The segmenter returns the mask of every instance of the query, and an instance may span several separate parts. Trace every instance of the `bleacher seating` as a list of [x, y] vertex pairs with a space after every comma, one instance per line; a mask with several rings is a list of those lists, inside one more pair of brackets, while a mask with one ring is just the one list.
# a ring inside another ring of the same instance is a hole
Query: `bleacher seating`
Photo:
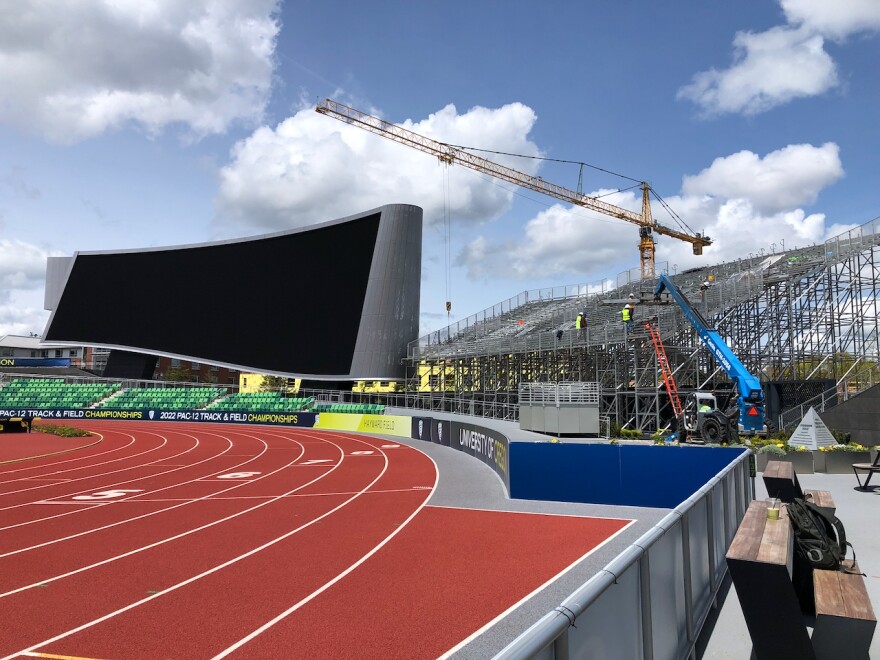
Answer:
[[15, 379], [0, 390], [0, 406], [11, 408], [81, 408], [90, 406], [119, 390], [120, 383], [67, 383], [62, 379], [29, 378], [31, 379]]
[[167, 410], [187, 410], [204, 408], [224, 393], [225, 389], [214, 387], [167, 387], [163, 388], [135, 388], [129, 389], [101, 403], [100, 408], [127, 409], [151, 409], [155, 408]]
[[385, 406], [380, 404], [345, 404], [336, 403], [332, 404], [315, 404], [313, 411], [316, 412], [347, 413], [366, 414], [384, 414]]
[[282, 397], [279, 392], [248, 392], [232, 394], [210, 404], [207, 409], [214, 410], [241, 412], [288, 412], [309, 411], [314, 403], [314, 397]]

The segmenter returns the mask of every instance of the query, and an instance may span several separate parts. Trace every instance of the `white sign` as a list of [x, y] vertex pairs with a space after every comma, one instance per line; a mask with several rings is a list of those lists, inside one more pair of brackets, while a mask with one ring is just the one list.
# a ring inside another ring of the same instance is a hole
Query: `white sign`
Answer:
[[807, 449], [816, 450], [820, 447], [835, 445], [836, 441], [827, 427], [816, 412], [812, 406], [789, 439], [788, 444], [790, 445], [803, 447]]

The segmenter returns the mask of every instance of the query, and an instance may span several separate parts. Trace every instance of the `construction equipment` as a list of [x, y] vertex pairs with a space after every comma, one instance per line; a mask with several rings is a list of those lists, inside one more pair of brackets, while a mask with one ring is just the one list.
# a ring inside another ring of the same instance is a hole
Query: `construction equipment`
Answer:
[[[764, 417], [764, 394], [759, 379], [751, 374], [721, 337], [717, 330], [710, 327], [708, 323], [666, 274], [660, 274], [654, 296], [655, 301], [660, 301], [665, 290], [679, 306], [687, 319], [697, 331], [700, 339], [734, 383], [736, 399], [734, 406], [719, 406], [714, 400], [714, 395], [702, 393], [702, 399], [712, 399], [712, 406], [719, 414], [699, 417], [700, 397], [695, 398], [692, 405], [684, 404], [684, 432], [700, 432], [701, 437], [732, 440], [739, 435], [766, 434], [767, 430]], [[732, 427], [736, 421], [736, 434]]]
[[642, 182], [642, 211], [638, 213], [597, 199], [502, 165], [470, 153], [461, 148], [436, 141], [384, 120], [357, 110], [328, 98], [316, 106], [317, 112], [369, 131], [391, 140], [436, 156], [442, 162], [448, 164], [459, 164], [474, 170], [534, 191], [543, 193], [566, 202], [639, 225], [639, 245], [641, 277], [646, 280], [655, 278], [654, 256], [655, 250], [654, 233], [671, 237], [691, 243], [694, 255], [701, 255], [703, 247], [711, 244], [709, 237], [696, 233], [692, 234], [658, 224], [653, 218], [650, 203], [650, 187], [647, 182]]
[[683, 413], [682, 405], [680, 399], [672, 370], [670, 367], [663, 342], [659, 332], [653, 324], [649, 323], [644, 323], [650, 335], [667, 393], [676, 419], [680, 418]]
[[736, 408], [732, 415], [721, 410], [714, 394], [703, 392], [693, 392], [686, 394], [684, 406], [679, 395], [673, 372], [670, 366], [659, 330], [652, 323], [644, 323], [650, 336], [673, 412], [672, 439], [697, 444], [738, 441], [738, 430], [736, 420]]

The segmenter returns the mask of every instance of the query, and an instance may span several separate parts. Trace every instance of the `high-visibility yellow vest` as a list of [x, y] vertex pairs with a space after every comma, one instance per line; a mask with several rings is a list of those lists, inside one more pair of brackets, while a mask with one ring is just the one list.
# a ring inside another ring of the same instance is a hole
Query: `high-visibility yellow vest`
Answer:
[[578, 315], [576, 319], [576, 329], [582, 329], [584, 326], [583, 320], [583, 316], [582, 315]]
[[622, 319], [624, 322], [628, 322], [632, 320], [631, 311], [629, 307], [627, 306], [628, 307], [624, 307], [621, 311]]

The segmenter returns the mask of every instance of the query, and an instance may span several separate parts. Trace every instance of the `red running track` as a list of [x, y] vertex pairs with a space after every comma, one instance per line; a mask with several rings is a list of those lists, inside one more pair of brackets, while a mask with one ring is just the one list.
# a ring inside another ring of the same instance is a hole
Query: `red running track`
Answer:
[[0, 588], [0, 657], [89, 658], [435, 658], [447, 653], [567, 569], [632, 521], [458, 509], [425, 506], [439, 478], [432, 459], [413, 448], [376, 437], [308, 429], [147, 423], [88, 422], [101, 442], [71, 453], [6, 464], [0, 451]]

